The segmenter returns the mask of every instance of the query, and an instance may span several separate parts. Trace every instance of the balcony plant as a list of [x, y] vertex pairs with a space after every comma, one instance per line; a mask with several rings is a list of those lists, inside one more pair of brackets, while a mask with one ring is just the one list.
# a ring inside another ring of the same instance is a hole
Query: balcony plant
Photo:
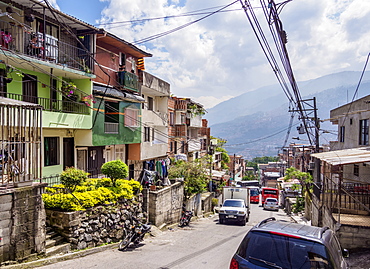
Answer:
[[67, 82], [63, 81], [63, 83], [61, 89], [63, 95], [69, 99], [73, 101], [77, 101], [79, 96], [77, 93], [77, 86], [72, 82]]
[[205, 115], [206, 112], [204, 108], [199, 106], [195, 104], [189, 104], [188, 107], [188, 111], [194, 116], [201, 116]]

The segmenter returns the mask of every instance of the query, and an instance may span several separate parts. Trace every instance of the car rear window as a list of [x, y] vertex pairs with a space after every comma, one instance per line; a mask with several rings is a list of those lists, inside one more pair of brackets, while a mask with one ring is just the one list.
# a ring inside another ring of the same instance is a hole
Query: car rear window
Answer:
[[237, 254], [252, 264], [266, 268], [299, 268], [303, 269], [318, 268], [334, 268], [327, 253], [325, 246], [319, 243], [297, 238], [257, 231], [251, 231], [246, 236], [238, 249]]
[[225, 200], [224, 204], [223, 205], [223, 206], [228, 207], [243, 207], [243, 203], [242, 201], [234, 200]]

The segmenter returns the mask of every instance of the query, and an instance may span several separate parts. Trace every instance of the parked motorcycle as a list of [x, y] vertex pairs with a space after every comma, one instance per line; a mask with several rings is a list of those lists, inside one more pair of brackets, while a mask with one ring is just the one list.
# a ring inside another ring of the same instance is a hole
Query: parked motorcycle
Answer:
[[186, 210], [186, 208], [184, 205], [182, 208], [182, 214], [180, 219], [179, 226], [180, 227], [188, 226], [190, 222], [193, 215], [193, 212], [191, 211]]
[[151, 225], [149, 224], [144, 224], [139, 221], [135, 219], [134, 218], [134, 222], [133, 222], [128, 230], [125, 230], [125, 233], [122, 241], [120, 242], [119, 246], [119, 250], [125, 250], [132, 242], [135, 246], [137, 245], [142, 241], [143, 241], [145, 234], [150, 233], [151, 229]]

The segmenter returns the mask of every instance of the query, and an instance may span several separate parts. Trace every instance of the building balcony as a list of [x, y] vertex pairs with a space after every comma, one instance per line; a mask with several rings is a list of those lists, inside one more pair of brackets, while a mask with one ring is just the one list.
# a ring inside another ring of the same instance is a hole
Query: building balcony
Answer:
[[187, 111], [187, 101], [183, 100], [175, 100], [175, 110]]
[[170, 84], [146, 72], [140, 70], [139, 73], [139, 80], [142, 85], [142, 92], [148, 95], [157, 96], [170, 96]]
[[45, 111], [80, 114], [89, 115], [91, 110], [86, 104], [71, 100], [67, 99], [63, 100], [57, 100], [48, 98], [44, 98], [35, 96], [30, 96], [10, 93], [0, 92], [0, 96], [16, 100], [28, 102], [41, 105]]
[[[6, 60], [7, 63], [20, 68], [24, 68], [24, 63], [33, 58], [33, 59], [43, 61], [47, 65], [54, 64], [61, 69], [65, 69], [65, 67], [72, 68], [87, 73], [92, 73], [93, 69], [93, 60], [85, 49], [79, 48], [77, 42], [69, 38], [65, 38], [62, 40], [71, 40], [71, 43], [62, 42], [53, 36], [41, 33], [35, 33], [32, 35], [37, 36], [36, 45], [43, 48], [32, 48], [31, 43], [32, 37], [31, 33], [24, 31], [24, 28], [17, 25], [13, 22], [9, 22], [0, 20], [0, 29], [2, 29], [3, 36], [0, 40], [0, 49], [2, 53], [0, 55], [0, 60]], [[15, 58], [11, 61], [9, 61], [9, 56]], [[8, 38], [4, 38], [5, 34]], [[23, 58], [26, 56], [30, 58]], [[57, 72], [55, 75], [59, 75]]]
[[119, 85], [124, 88], [128, 89], [132, 91], [139, 92], [138, 83], [138, 78], [136, 74], [126, 71], [118, 71], [117, 73], [118, 81]]

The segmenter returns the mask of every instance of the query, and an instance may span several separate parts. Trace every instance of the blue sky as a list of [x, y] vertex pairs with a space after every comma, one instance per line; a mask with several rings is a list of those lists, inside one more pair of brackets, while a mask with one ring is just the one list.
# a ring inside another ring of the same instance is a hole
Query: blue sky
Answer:
[[[170, 31], [200, 18], [205, 15], [181, 16], [174, 18], [150, 20], [134, 24], [105, 24], [149, 18], [158, 18], [175, 15], [181, 15], [196, 11], [214, 11], [233, 2], [232, 0], [115, 0], [49, 0], [62, 11], [91, 24], [96, 25], [96, 21], [102, 22], [101, 27], [146, 51], [154, 56], [145, 60], [146, 71], [170, 83], [172, 94], [182, 97], [189, 97], [209, 108], [223, 101], [267, 85], [277, 84], [277, 80], [255, 36], [239, 1], [230, 6], [228, 12], [218, 13], [185, 28], [141, 44], [136, 44], [135, 41]], [[288, 37], [287, 48], [296, 81], [303, 81], [342, 71], [362, 71], [370, 49], [370, 1], [356, 0], [294, 0], [286, 4], [279, 15]], [[263, 26], [266, 27], [258, 0], [250, 0], [251, 4]], [[268, 43], [273, 44], [271, 37], [267, 33]], [[280, 87], [275, 91], [283, 91]]]
[[[95, 24], [95, 22], [101, 18], [101, 12], [106, 5], [107, 7], [107, 2], [101, 2], [98, 0], [57, 0], [57, 3], [61, 11], [65, 13], [73, 16], [83, 21], [93, 25]], [[76, 2], [78, 4], [76, 7]]]

